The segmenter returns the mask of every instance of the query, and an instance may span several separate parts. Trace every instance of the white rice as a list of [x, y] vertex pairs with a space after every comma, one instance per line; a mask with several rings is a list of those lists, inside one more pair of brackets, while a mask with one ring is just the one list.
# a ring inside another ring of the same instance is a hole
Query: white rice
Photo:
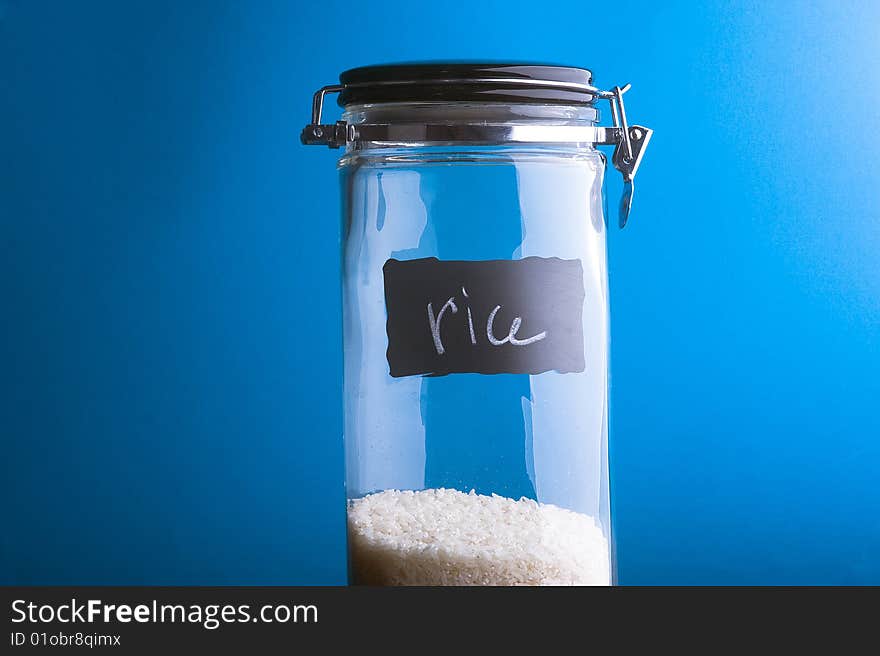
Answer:
[[464, 585], [610, 585], [609, 548], [604, 532], [592, 517], [525, 498], [516, 500], [496, 495], [488, 496], [442, 488], [417, 491], [388, 490], [350, 501], [348, 512], [348, 532], [355, 583], [374, 585], [412, 585], [439, 586]]

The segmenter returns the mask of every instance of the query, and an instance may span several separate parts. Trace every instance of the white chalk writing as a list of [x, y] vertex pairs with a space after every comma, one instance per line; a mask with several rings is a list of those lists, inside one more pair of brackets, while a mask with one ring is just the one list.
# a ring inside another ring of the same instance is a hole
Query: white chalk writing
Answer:
[[[495, 336], [494, 327], [495, 318], [502, 306], [496, 305], [489, 315], [486, 324], [486, 336], [490, 344], [497, 347], [506, 344], [514, 346], [526, 346], [547, 338], [547, 331], [543, 331], [527, 338], [517, 338], [517, 334], [522, 324], [522, 318], [518, 316], [512, 320], [507, 334], [503, 339], [499, 339]], [[442, 341], [441, 330], [442, 320], [447, 309], [451, 310], [453, 315], [459, 311], [454, 296], [448, 299], [436, 316], [431, 301], [427, 305], [427, 313], [429, 326], [435, 349], [438, 355], [444, 354], [446, 350]], [[471, 308], [467, 305], [468, 327], [470, 340], [472, 345], [476, 345], [477, 341]], [[470, 298], [463, 286], [462, 291], [465, 298]]]
[[515, 317], [512, 322], [507, 337], [499, 341], [494, 335], [493, 327], [495, 316], [502, 306], [498, 305], [491, 312], [487, 321], [487, 337], [491, 344], [495, 346], [499, 346], [509, 342], [513, 346], [523, 346], [545, 339], [547, 334], [545, 330], [531, 337], [521, 340], [516, 338], [516, 334], [521, 326], [522, 321], [521, 317]]
[[435, 347], [438, 354], [443, 354], [445, 349], [442, 343], [440, 332], [440, 327], [443, 316], [447, 308], [451, 309], [453, 314], [457, 313], [458, 309], [454, 302], [454, 297], [451, 297], [443, 306], [435, 319], [432, 304], [429, 302], [427, 306], [428, 319]]

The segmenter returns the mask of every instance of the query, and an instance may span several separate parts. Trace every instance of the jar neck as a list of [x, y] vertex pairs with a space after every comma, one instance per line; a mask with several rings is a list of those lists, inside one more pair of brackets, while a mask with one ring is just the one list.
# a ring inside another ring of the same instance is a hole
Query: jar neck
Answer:
[[342, 118], [347, 124], [424, 124], [428, 123], [489, 125], [496, 124], [529, 125], [558, 125], [593, 126], [599, 121], [599, 112], [593, 105], [557, 105], [521, 103], [513, 104], [494, 102], [477, 103], [465, 102], [399, 102], [390, 103], [351, 105], [345, 108]]

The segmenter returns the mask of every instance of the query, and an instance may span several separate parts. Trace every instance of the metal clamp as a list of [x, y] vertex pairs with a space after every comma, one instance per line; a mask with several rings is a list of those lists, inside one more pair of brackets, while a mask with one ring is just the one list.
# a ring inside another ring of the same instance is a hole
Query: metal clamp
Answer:
[[634, 177], [641, 162], [644, 151], [653, 133], [651, 129], [637, 125], [629, 126], [627, 120], [623, 98], [623, 94], [631, 88], [631, 84], [627, 84], [623, 87], [615, 86], [611, 92], [606, 92], [611, 106], [613, 126], [619, 128], [620, 136], [612, 155], [612, 164], [622, 174], [624, 183], [618, 211], [618, 219], [620, 229], [625, 226], [631, 211], [634, 192]]
[[343, 121], [338, 121], [334, 124], [321, 124], [322, 113], [325, 96], [329, 93], [340, 93], [344, 88], [340, 85], [328, 85], [318, 90], [313, 97], [311, 121], [303, 130], [301, 134], [301, 142], [305, 145], [326, 145], [333, 149], [338, 148], [349, 141], [348, 136], [347, 124]]
[[591, 126], [502, 124], [349, 124], [344, 121], [328, 124], [321, 123], [326, 94], [342, 92], [343, 85], [331, 85], [323, 87], [314, 94], [310, 122], [301, 132], [301, 142], [306, 145], [325, 145], [333, 149], [350, 145], [357, 148], [369, 143], [388, 145], [463, 143], [478, 145], [504, 143], [584, 143], [615, 146], [611, 160], [613, 165], [623, 176], [624, 186], [619, 212], [619, 226], [624, 227], [631, 210], [635, 176], [653, 131], [643, 126], [628, 124], [623, 96], [631, 88], [630, 84], [607, 91], [591, 87], [584, 88], [598, 98], [609, 101], [612, 113], [612, 127]]

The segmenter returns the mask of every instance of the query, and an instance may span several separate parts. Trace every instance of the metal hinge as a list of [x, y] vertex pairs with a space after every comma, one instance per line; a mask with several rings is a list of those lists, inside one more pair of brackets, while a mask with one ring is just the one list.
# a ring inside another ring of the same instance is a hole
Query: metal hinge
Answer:
[[325, 96], [329, 93], [339, 93], [344, 88], [340, 85], [328, 85], [317, 91], [313, 97], [311, 121], [303, 130], [301, 134], [301, 142], [305, 145], [326, 145], [331, 148], [338, 148], [348, 142], [348, 124], [343, 121], [338, 121], [334, 124], [321, 124], [322, 113]]

